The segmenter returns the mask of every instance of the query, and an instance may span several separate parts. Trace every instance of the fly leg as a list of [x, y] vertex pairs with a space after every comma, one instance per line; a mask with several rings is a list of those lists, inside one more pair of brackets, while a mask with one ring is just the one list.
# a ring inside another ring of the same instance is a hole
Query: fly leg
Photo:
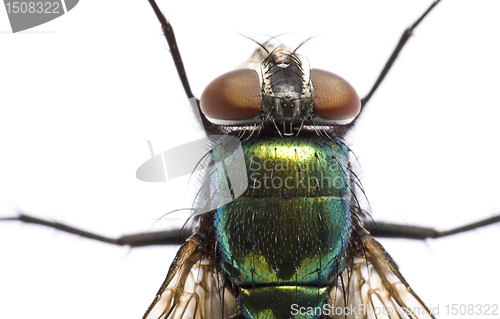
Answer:
[[200, 106], [199, 99], [195, 98], [191, 90], [179, 49], [177, 45], [174, 32], [172, 26], [162, 13], [158, 6], [154, 0], [148, 0], [154, 11], [156, 16], [161, 24], [164, 35], [168, 43], [172, 57], [174, 61], [178, 74], [183, 86], [186, 94], [191, 103], [191, 105], [200, 125], [202, 125], [206, 132], [214, 134], [220, 133], [215, 124], [211, 123], [201, 111]]
[[396, 47], [386, 63], [384, 67], [376, 81], [369, 92], [365, 97], [361, 99], [361, 106], [362, 108], [359, 115], [355, 118], [352, 123], [353, 125], [362, 113], [364, 107], [375, 92], [389, 71], [404, 46], [413, 33], [413, 31], [420, 23], [431, 11], [441, 0], [435, 0], [431, 5], [413, 24], [404, 31]]
[[[18, 221], [31, 224], [42, 225], [83, 237], [115, 245], [123, 246], [138, 247], [157, 245], [178, 245], [183, 243], [192, 233], [192, 229], [177, 229], [154, 232], [149, 232], [126, 235], [116, 238], [111, 238], [92, 233], [84, 230], [60, 223], [37, 218], [22, 213], [15, 217], [0, 218], [0, 221]], [[444, 231], [440, 231], [427, 227], [388, 223], [372, 221], [365, 221], [363, 225], [374, 237], [397, 238], [401, 238], [423, 240], [430, 238], [440, 238], [495, 224], [500, 222], [500, 214], [486, 219], [449, 230]]]
[[169, 46], [171, 54], [173, 59], [180, 79], [183, 85], [186, 95], [190, 98], [194, 98], [194, 95], [192, 94], [183, 63], [176, 41], [174, 32], [172, 27], [163, 14], [154, 0], [148, 0], [150, 3], [156, 15], [162, 26], [162, 29]]
[[187, 238], [191, 235], [192, 231], [191, 229], [177, 229], [165, 231], [140, 233], [127, 235], [117, 238], [111, 238], [103, 236], [80, 229], [60, 223], [41, 219], [20, 213], [17, 217], [0, 218], [0, 221], [18, 221], [31, 224], [42, 225], [83, 237], [115, 245], [124, 246], [136, 247], [158, 245], [176, 245], [184, 243]]
[[429, 238], [439, 238], [452, 235], [487, 226], [500, 222], [500, 214], [483, 220], [445, 231], [439, 231], [431, 228], [416, 226], [395, 224], [370, 221], [364, 223], [364, 227], [375, 237], [397, 238], [402, 238], [422, 240]]

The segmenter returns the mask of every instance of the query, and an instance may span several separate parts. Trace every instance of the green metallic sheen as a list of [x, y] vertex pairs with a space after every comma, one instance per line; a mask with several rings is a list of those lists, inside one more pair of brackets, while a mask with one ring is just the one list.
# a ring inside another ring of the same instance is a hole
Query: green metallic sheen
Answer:
[[309, 284], [322, 286], [331, 284], [339, 269], [340, 258], [345, 248], [345, 242], [348, 237], [350, 224], [345, 213], [349, 211], [348, 202], [337, 197], [303, 197], [286, 199], [276, 198], [239, 198], [220, 209], [224, 213], [216, 215], [219, 242], [223, 253], [223, 268], [239, 286], [271, 284]]
[[242, 197], [284, 197], [291, 196], [295, 197], [306, 196], [344, 196], [348, 191], [346, 168], [348, 161], [348, 151], [344, 144], [332, 140], [327, 142], [323, 140], [311, 138], [307, 139], [301, 138], [275, 138], [267, 141], [250, 141], [242, 145], [247, 166], [248, 180], [249, 187]]
[[[257, 319], [304, 319], [315, 318], [321, 314], [321, 306], [328, 293], [328, 288], [323, 288], [299, 286], [282, 286], [278, 287], [264, 287], [252, 289], [241, 289], [240, 300], [243, 312], [248, 318]], [[307, 314], [306, 309], [315, 309]]]
[[[344, 268], [343, 258], [350, 233], [351, 221], [349, 206], [351, 202], [350, 179], [348, 167], [348, 149], [340, 140], [334, 139], [327, 141], [317, 138], [288, 137], [263, 140], [252, 140], [242, 143], [249, 182], [247, 190], [239, 197], [217, 210], [215, 217], [216, 235], [221, 256], [220, 265], [224, 271], [241, 290], [239, 301], [247, 318], [289, 318], [291, 303], [320, 306], [325, 300], [328, 288]], [[290, 291], [294, 291], [294, 298], [290, 299]], [[214, 176], [219, 180], [225, 176]]]

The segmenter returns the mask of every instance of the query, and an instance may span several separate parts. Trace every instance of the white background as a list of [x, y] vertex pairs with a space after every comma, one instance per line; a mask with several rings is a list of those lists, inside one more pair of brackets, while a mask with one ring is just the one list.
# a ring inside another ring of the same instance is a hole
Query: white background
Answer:
[[[145, 140], [152, 140], [156, 153], [191, 140], [194, 128], [186, 99], [156, 17], [146, 1], [110, 1], [85, 0], [61, 18], [22, 33], [12, 35], [5, 11], [0, 10], [0, 216], [13, 216], [17, 208], [39, 217], [59, 221], [111, 237], [148, 230], [156, 219], [175, 208], [189, 207], [189, 202], [177, 202], [185, 187], [139, 182], [135, 177], [135, 169], [151, 156]], [[499, 90], [500, 82], [498, 1], [443, 1], [416, 31], [389, 75], [370, 102], [366, 113], [348, 139], [362, 166], [361, 176], [375, 219], [447, 229], [500, 213]], [[328, 5], [313, 1], [254, 1], [242, 6], [231, 1], [176, 4], [160, 1], [160, 7], [173, 24], [193, 91], [198, 98], [211, 79], [234, 68], [249, 56], [255, 45], [238, 33], [266, 41], [268, 35], [282, 35], [282, 41], [292, 47], [311, 36], [317, 36], [298, 51], [309, 59], [312, 66], [332, 71], [348, 79], [363, 97], [367, 93], [403, 31], [424, 11], [431, 1], [360, 1], [335, 1]], [[0, 318], [141, 318], [164, 278], [177, 247], [160, 247], [132, 249], [91, 241], [43, 227], [3, 221], [0, 226]], [[424, 242], [408, 240], [381, 240], [412, 287], [426, 303], [440, 307], [440, 318], [446, 318], [446, 304], [499, 304], [499, 225], [452, 237]], [[153, 231], [176, 226], [170, 221], [155, 224]], [[475, 314], [461, 318], [479, 318]]]

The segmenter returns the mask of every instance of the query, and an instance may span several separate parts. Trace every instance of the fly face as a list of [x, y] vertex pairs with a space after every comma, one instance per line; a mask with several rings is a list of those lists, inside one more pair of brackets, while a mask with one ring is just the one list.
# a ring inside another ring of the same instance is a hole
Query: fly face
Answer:
[[[69, 27], [82, 32], [66, 36], [67, 27], [56, 34], [27, 34], [6, 39], [12, 48], [24, 45], [5, 60], [11, 65], [26, 63], [26, 57], [19, 52], [29, 52], [42, 36], [46, 48], [48, 42], [75, 47], [66, 55], [43, 55], [51, 65], [51, 74], [66, 75], [50, 78], [61, 90], [48, 86], [42, 92], [64, 92], [62, 99], [56, 94], [26, 96], [13, 89], [3, 93], [10, 106], [7, 115], [16, 119], [14, 126], [3, 126], [8, 165], [3, 183], [4, 194], [29, 212], [41, 212], [41, 217], [60, 220], [105, 234], [115, 235], [148, 229], [154, 219], [166, 212], [181, 207], [188, 207], [190, 203], [169, 203], [174, 196], [162, 187], [135, 181], [134, 169], [150, 154], [144, 141], [151, 138], [159, 151], [170, 147], [154, 137], [187, 135], [186, 122], [170, 120], [173, 112], [181, 119], [191, 115], [176, 113], [189, 108], [157, 25], [148, 5], [123, 4], [123, 16], [116, 14], [116, 8], [99, 6], [86, 13], [86, 19], [100, 10], [117, 21], [116, 28], [99, 20]], [[442, 230], [488, 216], [498, 208], [498, 156], [494, 147], [497, 138], [495, 97], [498, 69], [495, 41], [496, 35], [495, 3], [473, 4], [444, 1], [417, 30], [367, 109], [367, 113], [348, 140], [363, 165], [362, 179], [376, 219], [432, 226]], [[71, 237], [49, 230], [17, 225], [1, 225], [1, 241], [5, 259], [19, 262], [2, 266], [2, 299], [9, 302], [0, 308], [1, 317], [28, 317], [50, 312], [54, 318], [66, 318], [69, 312], [76, 317], [140, 317], [162, 279], [176, 249], [164, 248], [130, 251]], [[250, 35], [303, 31], [298, 38], [284, 38], [284, 42], [293, 46], [312, 34], [322, 33], [299, 51], [315, 66], [332, 71], [349, 80], [361, 95], [366, 93], [402, 31], [427, 6], [415, 7], [396, 3], [372, 4], [367, 2], [350, 7], [325, 8], [324, 13], [335, 14], [335, 18], [324, 19], [297, 13], [296, 19], [273, 18], [264, 23], [256, 23], [264, 5], [247, 8], [248, 17], [236, 17], [200, 7], [201, 16], [185, 7], [177, 8], [159, 4], [173, 23], [196, 97], [213, 78], [238, 65], [254, 48], [254, 44], [234, 34], [233, 29]], [[494, 268], [496, 262], [488, 244], [498, 239], [497, 228], [488, 229], [424, 243], [405, 240], [380, 240], [396, 260], [404, 276], [426, 303], [496, 303], [489, 292], [495, 283]], [[453, 174], [457, 169], [471, 167], [471, 162], [480, 163], [458, 183]], [[20, 71], [3, 65], [2, 70], [9, 70], [8, 87], [13, 88], [12, 79], [19, 79]], [[207, 32], [193, 29], [193, 19], [198, 25], [215, 26]], [[352, 39], [344, 45], [333, 42], [345, 35]], [[74, 65], [73, 73], [59, 69], [59, 65]], [[469, 105], [475, 105], [476, 119], [470, 120]], [[99, 87], [88, 83], [104, 80], [99, 75], [110, 75]], [[474, 265], [463, 263], [464, 256], [478, 260]], [[66, 83], [68, 78], [79, 84], [78, 89]], [[427, 148], [428, 152], [415, 151], [416, 145]], [[145, 20], [130, 23], [131, 16]], [[15, 297], [26, 295], [30, 301], [30, 308], [25, 299]], [[416, 202], [414, 193], [425, 194]], [[74, 108], [86, 110], [75, 116]], [[85, 87], [94, 94], [82, 94]], [[468, 54], [466, 47], [477, 48]], [[90, 73], [89, 65], [98, 65]], [[485, 92], [479, 100], [476, 92]]]

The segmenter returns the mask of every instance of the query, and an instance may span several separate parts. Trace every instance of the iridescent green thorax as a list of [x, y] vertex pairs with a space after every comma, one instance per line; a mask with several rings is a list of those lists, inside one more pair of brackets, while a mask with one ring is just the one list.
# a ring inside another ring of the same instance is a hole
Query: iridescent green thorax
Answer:
[[[326, 297], [328, 288], [343, 269], [343, 258], [349, 235], [351, 223], [349, 207], [351, 196], [348, 168], [348, 149], [338, 140], [325, 141], [320, 139], [291, 137], [246, 142], [242, 144], [249, 178], [249, 187], [241, 197], [218, 209], [215, 218], [219, 248], [221, 252], [220, 265], [234, 284], [242, 289], [239, 300], [245, 315], [250, 318], [291, 318], [290, 311], [285, 311], [293, 304], [313, 306], [321, 306]], [[275, 310], [279, 303], [281, 311]]]

